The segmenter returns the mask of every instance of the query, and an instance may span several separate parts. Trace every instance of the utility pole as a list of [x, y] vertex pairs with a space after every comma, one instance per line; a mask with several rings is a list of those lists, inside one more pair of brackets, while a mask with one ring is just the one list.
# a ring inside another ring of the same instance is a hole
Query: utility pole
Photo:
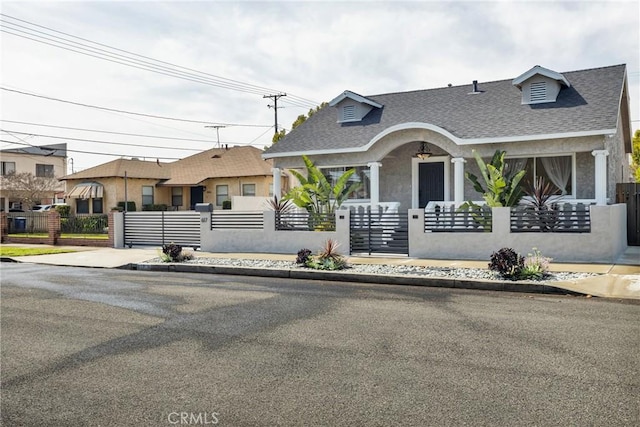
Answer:
[[287, 96], [286, 93], [279, 93], [281, 94], [269, 95], [264, 95], [263, 98], [268, 98], [273, 99], [274, 105], [268, 105], [268, 108], [274, 108], [275, 118], [274, 135], [278, 133], [278, 123], [277, 112], [278, 108], [283, 108], [277, 106], [277, 102], [280, 97]]
[[219, 129], [221, 128], [225, 128], [225, 126], [223, 125], [212, 125], [210, 126], [205, 126], [205, 128], [214, 128], [216, 129], [217, 137], [217, 148], [220, 148]]

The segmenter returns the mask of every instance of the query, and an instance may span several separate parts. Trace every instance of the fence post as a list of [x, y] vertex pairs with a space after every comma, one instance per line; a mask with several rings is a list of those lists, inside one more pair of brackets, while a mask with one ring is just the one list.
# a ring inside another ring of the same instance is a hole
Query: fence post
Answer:
[[6, 240], [8, 233], [8, 220], [7, 213], [5, 212], [1, 212], [0, 215], [0, 242], [4, 243]]
[[52, 245], [56, 245], [57, 241], [60, 236], [61, 225], [60, 222], [60, 216], [58, 212], [54, 210], [51, 210], [48, 215], [47, 221], [48, 229], [48, 235], [47, 244]]

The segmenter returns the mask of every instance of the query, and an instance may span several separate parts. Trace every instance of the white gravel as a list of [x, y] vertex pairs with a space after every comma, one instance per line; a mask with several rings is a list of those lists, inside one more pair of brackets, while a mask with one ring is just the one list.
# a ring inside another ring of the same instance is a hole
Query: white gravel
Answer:
[[[496, 273], [488, 269], [468, 268], [428, 267], [403, 265], [367, 264], [349, 264], [345, 272], [397, 276], [407, 275], [423, 277], [465, 279], [494, 280], [504, 280]], [[311, 269], [291, 261], [279, 261], [252, 259], [241, 259], [197, 257], [182, 263], [189, 264], [259, 268], [274, 269]], [[530, 282], [541, 284], [548, 282], [574, 280], [599, 275], [594, 273], [570, 272], [554, 272], [542, 280], [537, 280], [518, 281], [524, 283]], [[159, 257], [145, 262], [150, 263], [163, 263]]]

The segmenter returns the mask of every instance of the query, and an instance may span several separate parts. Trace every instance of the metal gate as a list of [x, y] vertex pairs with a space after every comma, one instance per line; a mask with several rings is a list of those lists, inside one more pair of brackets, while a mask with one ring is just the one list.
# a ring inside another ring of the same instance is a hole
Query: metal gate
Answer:
[[408, 255], [409, 251], [408, 230], [408, 212], [392, 212], [376, 213], [368, 209], [365, 211], [352, 210], [350, 216], [350, 248], [351, 254], [365, 253], [370, 254], [391, 254]]
[[200, 213], [193, 211], [171, 211], [167, 212], [161, 211], [144, 211], [142, 212], [128, 212], [124, 213], [124, 231], [125, 245], [130, 247], [134, 245], [145, 245], [160, 246], [171, 243], [187, 247], [191, 247], [195, 249], [200, 247]]
[[627, 241], [629, 246], [640, 246], [640, 183], [619, 183], [616, 187], [616, 203], [626, 203], [627, 207]]

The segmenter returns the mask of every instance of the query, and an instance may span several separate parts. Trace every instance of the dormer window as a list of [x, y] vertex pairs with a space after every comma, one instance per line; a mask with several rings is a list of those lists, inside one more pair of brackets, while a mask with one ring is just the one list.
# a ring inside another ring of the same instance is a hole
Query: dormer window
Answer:
[[563, 86], [570, 87], [568, 80], [561, 74], [540, 66], [536, 66], [531, 69], [512, 81], [512, 84], [520, 89], [522, 93], [522, 104], [533, 104], [555, 102], [559, 93]]
[[350, 91], [345, 91], [329, 103], [329, 106], [337, 108], [338, 113], [337, 123], [359, 122], [371, 111], [375, 108], [382, 108], [382, 105], [368, 98], [362, 96]]

